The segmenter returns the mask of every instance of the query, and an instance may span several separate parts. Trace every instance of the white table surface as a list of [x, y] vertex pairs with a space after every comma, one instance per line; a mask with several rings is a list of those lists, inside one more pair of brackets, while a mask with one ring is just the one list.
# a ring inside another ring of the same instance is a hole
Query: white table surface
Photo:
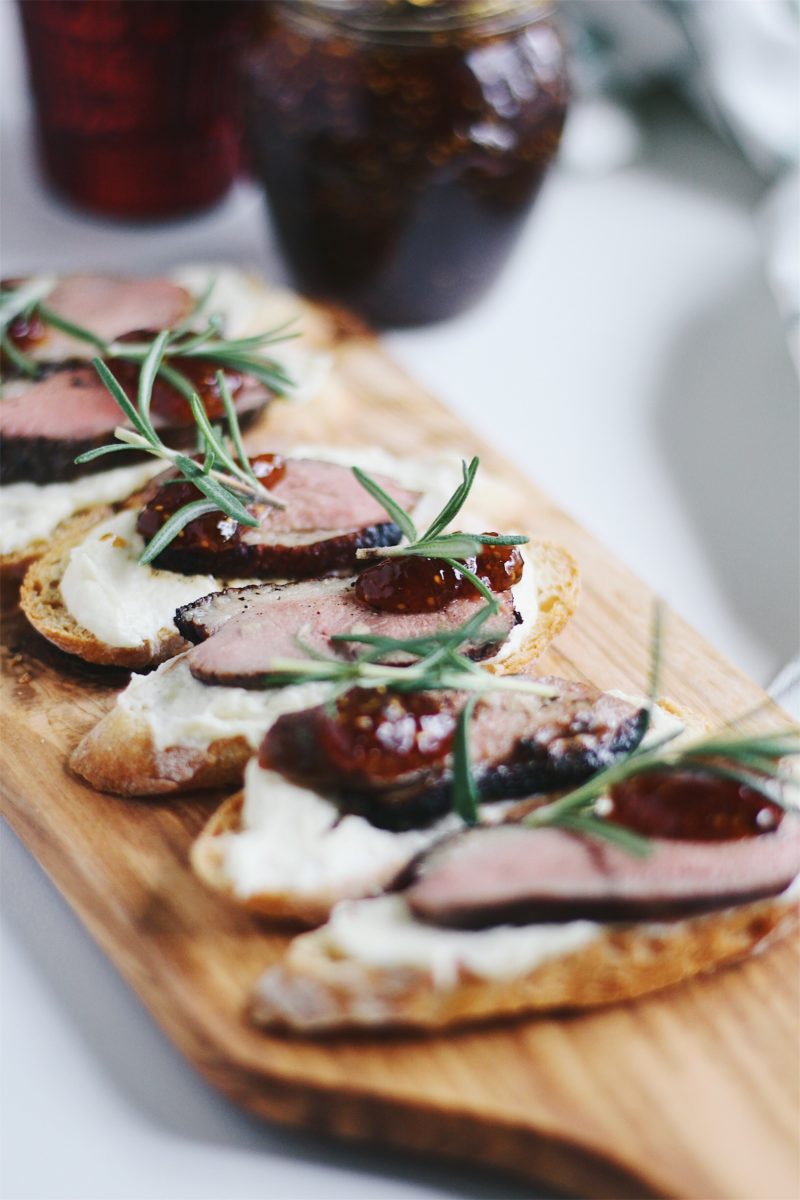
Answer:
[[[679, 110], [662, 106], [649, 114], [643, 152], [635, 163], [605, 175], [580, 175], [562, 168], [551, 179], [511, 266], [487, 300], [463, 318], [430, 328], [389, 334], [385, 340], [397, 359], [529, 473], [552, 497], [598, 535], [739, 666], [764, 685], [797, 649], [799, 548], [797, 491], [798, 387], [763, 273], [751, 211], [761, 189], [745, 164]], [[21, 845], [6, 829], [3, 842], [2, 1189], [5, 1200], [275, 1200], [306, 1198], [531, 1196], [531, 1189], [490, 1175], [274, 1129], [241, 1114], [199, 1080], [160, 1033]], [[2, 273], [87, 267], [150, 270], [191, 259], [230, 260], [275, 275], [278, 270], [259, 194], [246, 184], [209, 215], [160, 227], [133, 228], [90, 220], [48, 197], [32, 162], [25, 88], [13, 9], [0, 0], [1, 207]]]

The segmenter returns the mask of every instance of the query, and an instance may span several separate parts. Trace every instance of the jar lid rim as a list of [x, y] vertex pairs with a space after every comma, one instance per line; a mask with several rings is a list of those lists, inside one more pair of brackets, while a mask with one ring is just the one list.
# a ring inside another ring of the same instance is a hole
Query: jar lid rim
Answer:
[[485, 28], [486, 32], [497, 33], [506, 32], [552, 14], [556, 0], [384, 0], [378, 7], [373, 0], [279, 0], [280, 7], [290, 13], [296, 22], [316, 19], [343, 32], [390, 38], [424, 38], [438, 34]]

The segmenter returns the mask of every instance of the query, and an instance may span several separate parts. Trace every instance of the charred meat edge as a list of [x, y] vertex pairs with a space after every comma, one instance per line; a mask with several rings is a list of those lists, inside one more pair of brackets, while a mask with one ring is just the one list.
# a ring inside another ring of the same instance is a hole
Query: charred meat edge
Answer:
[[[639, 709], [621, 721], [599, 747], [582, 747], [554, 756], [548, 747], [520, 737], [515, 744], [509, 760], [488, 765], [473, 762], [473, 773], [480, 801], [489, 802], [521, 798], [536, 794], [557, 792], [581, 783], [639, 745], [647, 727], [647, 709]], [[452, 768], [446, 765], [438, 764], [414, 772], [382, 787], [361, 788], [347, 784], [333, 787], [330, 792], [342, 810], [363, 816], [376, 826], [393, 832], [426, 826], [450, 811], [452, 802]], [[325, 789], [324, 767], [319, 758], [318, 721], [329, 719], [324, 705], [313, 709], [282, 715], [267, 733], [261, 751], [263, 761], [301, 784]], [[270, 744], [284, 738], [283, 753], [299, 766], [295, 769], [283, 756], [273, 765], [270, 756]]]

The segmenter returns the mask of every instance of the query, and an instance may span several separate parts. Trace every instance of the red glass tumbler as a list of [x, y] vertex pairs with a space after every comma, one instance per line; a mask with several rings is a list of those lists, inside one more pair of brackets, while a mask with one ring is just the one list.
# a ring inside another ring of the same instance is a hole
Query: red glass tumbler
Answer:
[[240, 156], [235, 72], [248, 5], [240, 0], [19, 0], [38, 124], [40, 154], [47, 177], [58, 190], [77, 205], [111, 216], [146, 219], [175, 216], [210, 206], [225, 194], [237, 171]]

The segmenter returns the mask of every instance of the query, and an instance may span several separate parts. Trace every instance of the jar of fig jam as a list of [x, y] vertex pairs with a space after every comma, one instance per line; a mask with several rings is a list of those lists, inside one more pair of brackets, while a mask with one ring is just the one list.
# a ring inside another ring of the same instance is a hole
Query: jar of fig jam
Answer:
[[487, 288], [507, 259], [558, 145], [566, 111], [568, 89], [564, 51], [550, 6], [528, 0], [275, 0], [261, 7], [260, 31], [245, 60], [245, 104], [252, 168], [265, 184], [274, 225], [290, 269], [301, 290], [351, 306], [379, 324], [410, 324], [442, 318], [466, 308]]

